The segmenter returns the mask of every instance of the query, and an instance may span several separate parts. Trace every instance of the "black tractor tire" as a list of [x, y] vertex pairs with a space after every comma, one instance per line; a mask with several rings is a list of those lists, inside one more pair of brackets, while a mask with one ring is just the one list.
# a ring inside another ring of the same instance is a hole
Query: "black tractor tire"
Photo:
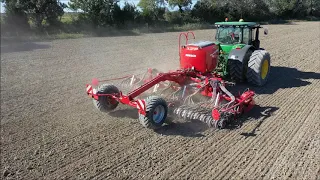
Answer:
[[248, 69], [246, 75], [247, 81], [252, 84], [256, 86], [261, 86], [265, 85], [269, 77], [270, 71], [270, 55], [267, 51], [263, 50], [258, 50], [254, 51], [249, 60], [248, 65]]
[[228, 61], [229, 65], [229, 73], [232, 80], [236, 82], [244, 82], [246, 77], [247, 65], [250, 57], [252, 53], [252, 51], [250, 48], [246, 53], [245, 57], [244, 57], [242, 62], [238, 60], [229, 59]]
[[[93, 99], [93, 103], [96, 108], [102, 112], [109, 112], [113, 110], [117, 107], [119, 103], [118, 101], [111, 98], [111, 97], [104, 96], [100, 96], [99, 95], [98, 100]], [[114, 94], [114, 93], [119, 95], [120, 93], [117, 87], [113, 85], [108, 84], [104, 84], [100, 86], [99, 86], [97, 90], [97, 94]], [[113, 101], [113, 103], [110, 102]]]
[[232, 80], [238, 82], [242, 82], [244, 81], [243, 72], [243, 66], [242, 62], [241, 62], [237, 60], [228, 59], [229, 63], [229, 70], [230, 76]]
[[[161, 127], [166, 121], [167, 116], [168, 112], [168, 107], [167, 103], [163, 98], [156, 96], [148, 96], [146, 100], [146, 115], [139, 114], [139, 120], [142, 125], [146, 128], [153, 129], [157, 129]], [[154, 117], [155, 113], [159, 113], [159, 116]]]

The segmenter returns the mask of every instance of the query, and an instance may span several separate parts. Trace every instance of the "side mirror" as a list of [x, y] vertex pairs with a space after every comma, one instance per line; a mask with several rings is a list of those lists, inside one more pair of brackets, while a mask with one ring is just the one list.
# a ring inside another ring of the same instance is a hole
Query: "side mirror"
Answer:
[[268, 28], [264, 28], [264, 35], [268, 35]]

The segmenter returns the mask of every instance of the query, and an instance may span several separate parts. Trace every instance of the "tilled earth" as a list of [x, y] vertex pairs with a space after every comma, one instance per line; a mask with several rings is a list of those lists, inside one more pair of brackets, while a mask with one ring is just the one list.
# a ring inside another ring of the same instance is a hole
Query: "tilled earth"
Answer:
[[[85, 92], [85, 86], [93, 78], [122, 76], [140, 69], [145, 70], [149, 67], [171, 69], [178, 67], [178, 33], [164, 33], [133, 36], [91, 38], [7, 44], [1, 43], [1, 179], [8, 179], [190, 179], [301, 179], [320, 180], [320, 22], [299, 22], [289, 25], [269, 25], [269, 36], [261, 35], [261, 46], [270, 52], [272, 61], [271, 77], [266, 87], [256, 88], [245, 85], [239, 85], [244, 88], [249, 87], [256, 91], [257, 107], [237, 124], [224, 130], [209, 130], [206, 125], [200, 122], [187, 122], [177, 119], [174, 124], [157, 131], [148, 130], [142, 127], [137, 120], [137, 111], [122, 105], [115, 111], [109, 114], [98, 112]], [[195, 31], [197, 40], [213, 40], [214, 36], [213, 30]]]

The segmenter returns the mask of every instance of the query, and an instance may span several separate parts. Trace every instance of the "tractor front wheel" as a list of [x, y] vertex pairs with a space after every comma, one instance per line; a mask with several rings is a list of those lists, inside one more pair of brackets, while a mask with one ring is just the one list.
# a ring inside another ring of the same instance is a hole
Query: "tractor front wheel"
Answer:
[[261, 86], [265, 85], [269, 77], [270, 71], [270, 55], [267, 51], [263, 50], [258, 50], [254, 51], [249, 60], [248, 65], [248, 69], [246, 75], [247, 81], [252, 84], [257, 86]]
[[[115, 99], [109, 96], [100, 96], [99, 95], [98, 100], [93, 99], [93, 103], [97, 109], [101, 111], [102, 112], [109, 112], [113, 110], [118, 106], [119, 102]], [[99, 85], [97, 92], [97, 94], [110, 94], [119, 95], [120, 93], [117, 87], [113, 85], [108, 84], [104, 84], [100, 86]]]
[[139, 120], [142, 125], [147, 128], [152, 129], [157, 129], [161, 127], [165, 121], [167, 117], [168, 110], [168, 106], [166, 102], [163, 98], [155, 96], [149, 96], [146, 100], [146, 115], [139, 114]]

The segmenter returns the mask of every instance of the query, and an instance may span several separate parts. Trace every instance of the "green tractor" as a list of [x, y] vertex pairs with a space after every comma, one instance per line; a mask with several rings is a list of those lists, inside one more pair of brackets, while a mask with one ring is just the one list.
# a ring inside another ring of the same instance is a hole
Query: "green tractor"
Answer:
[[[217, 28], [215, 39], [216, 40], [215, 44], [218, 44], [219, 50], [219, 61], [215, 70], [215, 72], [223, 76], [224, 77], [228, 77], [237, 82], [243, 82], [247, 81], [251, 84], [258, 86], [263, 86], [267, 81], [269, 76], [270, 68], [270, 54], [264, 49], [260, 48], [259, 33], [259, 29], [262, 28], [260, 25], [254, 22], [244, 22], [240, 20], [239, 22], [218, 22], [214, 24]], [[267, 35], [268, 33], [268, 29], [264, 29], [264, 34]]]

